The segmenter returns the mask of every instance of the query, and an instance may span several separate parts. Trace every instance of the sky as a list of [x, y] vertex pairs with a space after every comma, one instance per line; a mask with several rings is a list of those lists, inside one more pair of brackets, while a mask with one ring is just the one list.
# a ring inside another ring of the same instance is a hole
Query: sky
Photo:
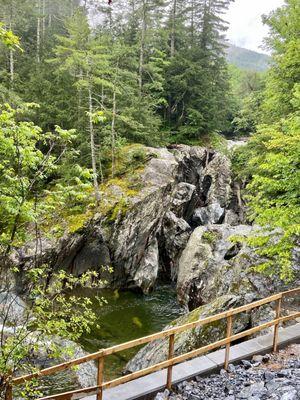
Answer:
[[235, 2], [231, 4], [230, 8], [225, 18], [230, 24], [228, 32], [228, 38], [231, 43], [241, 47], [260, 52], [267, 53], [266, 49], [262, 49], [263, 39], [268, 33], [268, 28], [264, 26], [261, 20], [261, 15], [266, 14], [284, 4], [284, 0], [235, 0]]

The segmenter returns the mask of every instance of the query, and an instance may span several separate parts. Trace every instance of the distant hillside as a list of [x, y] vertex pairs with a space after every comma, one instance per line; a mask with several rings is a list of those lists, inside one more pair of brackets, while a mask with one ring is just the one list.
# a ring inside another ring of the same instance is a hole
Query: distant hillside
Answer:
[[257, 71], [263, 71], [267, 70], [269, 65], [270, 57], [267, 55], [246, 49], [232, 45], [231, 44], [227, 51], [227, 59], [229, 63], [233, 64], [242, 69]]

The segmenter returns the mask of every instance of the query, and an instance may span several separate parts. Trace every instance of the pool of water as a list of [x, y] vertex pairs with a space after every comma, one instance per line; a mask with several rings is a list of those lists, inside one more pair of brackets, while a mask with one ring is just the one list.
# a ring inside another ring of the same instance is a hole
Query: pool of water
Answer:
[[[93, 309], [97, 316], [97, 320], [90, 333], [83, 336], [80, 341], [81, 346], [89, 353], [137, 338], [159, 331], [171, 321], [183, 313], [177, 302], [175, 288], [167, 285], [165, 286], [160, 286], [153, 292], [149, 295], [144, 295], [126, 291], [98, 290], [93, 290], [81, 289], [77, 291], [77, 295], [90, 297], [93, 304]], [[106, 358], [105, 363], [105, 379], [111, 379], [120, 375], [126, 364], [134, 355], [138, 350], [138, 348], [134, 348]], [[101, 306], [96, 298], [103, 297], [107, 303]]]
[[[97, 319], [89, 334], [85, 334], [80, 340], [80, 344], [85, 351], [89, 353], [95, 352], [102, 348], [106, 348], [121, 343], [141, 337], [161, 330], [170, 322], [184, 312], [177, 303], [175, 288], [169, 285], [161, 285], [149, 295], [144, 295], [127, 291], [120, 291], [88, 289], [77, 289], [72, 293], [73, 295], [89, 297], [92, 302], [92, 307], [97, 316]], [[38, 381], [38, 389], [45, 395], [50, 395], [78, 389], [78, 385], [74, 380], [74, 376], [70, 376], [67, 371], [64, 371], [45, 378]], [[127, 362], [135, 355], [139, 348], [133, 348], [105, 358], [105, 367], [104, 378], [106, 381], [117, 377], [121, 375]], [[17, 399], [23, 399], [18, 388], [14, 395]], [[99, 304], [99, 298], [104, 298], [106, 302], [102, 305]]]

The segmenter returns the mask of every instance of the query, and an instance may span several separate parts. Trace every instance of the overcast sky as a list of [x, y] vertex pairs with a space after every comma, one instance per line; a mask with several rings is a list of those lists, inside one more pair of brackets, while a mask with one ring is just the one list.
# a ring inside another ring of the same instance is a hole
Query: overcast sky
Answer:
[[228, 35], [230, 42], [238, 46], [244, 47], [251, 50], [262, 52], [266, 52], [266, 50], [259, 47], [262, 45], [263, 38], [267, 35], [268, 31], [267, 27], [262, 24], [261, 17], [262, 14], [266, 14], [280, 6], [284, 3], [284, 0], [236, 0], [231, 5], [225, 19], [231, 24], [228, 31]]

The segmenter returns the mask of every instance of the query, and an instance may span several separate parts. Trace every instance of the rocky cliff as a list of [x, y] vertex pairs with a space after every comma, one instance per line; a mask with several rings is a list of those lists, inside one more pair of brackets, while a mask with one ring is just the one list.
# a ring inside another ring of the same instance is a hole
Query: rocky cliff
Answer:
[[[230, 162], [224, 155], [204, 148], [179, 145], [169, 149], [146, 149], [151, 158], [138, 178], [139, 182], [139, 189], [132, 197], [128, 198], [122, 187], [115, 184], [110, 185], [109, 190], [114, 192], [117, 198], [113, 216], [98, 214], [79, 230], [56, 241], [40, 240], [40, 261], [49, 263], [53, 270], [63, 268], [77, 276], [90, 269], [100, 271], [109, 286], [136, 289], [147, 293], [152, 289], [159, 278], [176, 282], [179, 271], [179, 259], [194, 229], [209, 224], [224, 224], [237, 225], [243, 221], [242, 205], [235, 186], [231, 179]], [[30, 268], [33, 257], [33, 247], [29, 244], [17, 254], [17, 262], [23, 269]], [[104, 266], [113, 266], [113, 273], [102, 272]]]

